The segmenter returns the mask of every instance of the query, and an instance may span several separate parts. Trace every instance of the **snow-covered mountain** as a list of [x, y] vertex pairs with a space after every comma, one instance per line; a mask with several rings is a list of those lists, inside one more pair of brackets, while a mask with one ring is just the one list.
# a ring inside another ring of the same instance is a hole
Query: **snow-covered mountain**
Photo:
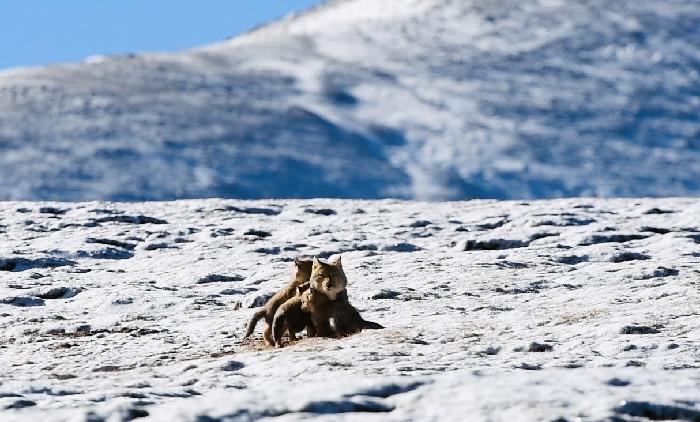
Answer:
[[479, 197], [518, 198], [569, 196], [700, 195], [700, 3], [696, 0], [505, 0], [344, 0], [332, 2], [224, 42], [178, 53], [93, 57], [81, 63], [0, 72], [0, 199], [104, 199], [127, 200], [217, 196], [246, 198], [323, 196], [369, 198], [388, 196], [427, 199]]

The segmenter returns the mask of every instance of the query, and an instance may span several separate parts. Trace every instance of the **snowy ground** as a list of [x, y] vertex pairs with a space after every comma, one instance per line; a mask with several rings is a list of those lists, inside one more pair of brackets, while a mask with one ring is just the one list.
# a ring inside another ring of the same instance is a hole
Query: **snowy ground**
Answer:
[[[259, 418], [333, 420], [578, 420], [700, 419], [700, 296], [700, 199], [624, 200], [568, 199], [551, 201], [422, 203], [397, 201], [285, 200], [256, 201], [208, 200], [155, 203], [1, 203], [0, 210], [0, 403], [1, 420], [126, 420], [147, 415], [156, 420], [254, 420]], [[293, 256], [342, 252], [352, 301], [365, 317], [388, 327], [342, 339], [306, 339], [281, 350], [263, 347], [260, 326], [253, 340], [241, 343], [243, 328], [257, 304], [287, 280]]]

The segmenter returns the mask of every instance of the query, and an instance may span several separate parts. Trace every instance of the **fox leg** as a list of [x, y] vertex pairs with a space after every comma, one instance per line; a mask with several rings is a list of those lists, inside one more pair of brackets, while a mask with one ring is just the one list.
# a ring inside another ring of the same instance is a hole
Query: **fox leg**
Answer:
[[273, 339], [272, 346], [283, 347], [284, 343], [282, 338], [283, 334], [287, 327], [286, 318], [284, 311], [281, 307], [275, 315], [272, 326], [272, 335]]
[[317, 332], [315, 326], [312, 324], [308, 324], [306, 330], [307, 328], [307, 336], [310, 337], [315, 337], [317, 336]]
[[297, 339], [295, 333], [291, 327], [288, 327], [287, 330], [290, 341], [296, 341]]
[[264, 331], [263, 335], [266, 343], [270, 346], [274, 346], [276, 344], [275, 343], [272, 336], [272, 327], [269, 325], [267, 325]]

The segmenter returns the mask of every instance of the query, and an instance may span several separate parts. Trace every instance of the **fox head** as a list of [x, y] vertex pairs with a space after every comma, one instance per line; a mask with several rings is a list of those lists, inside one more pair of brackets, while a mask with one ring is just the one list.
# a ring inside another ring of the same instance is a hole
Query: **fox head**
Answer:
[[314, 290], [322, 292], [331, 300], [336, 300], [338, 294], [345, 290], [347, 286], [347, 279], [344, 273], [340, 256], [336, 255], [324, 263], [314, 256], [310, 279], [311, 286]]
[[294, 285], [300, 286], [299, 285], [309, 281], [311, 275], [313, 262], [310, 258], [303, 258], [297, 257], [294, 261], [293, 277]]

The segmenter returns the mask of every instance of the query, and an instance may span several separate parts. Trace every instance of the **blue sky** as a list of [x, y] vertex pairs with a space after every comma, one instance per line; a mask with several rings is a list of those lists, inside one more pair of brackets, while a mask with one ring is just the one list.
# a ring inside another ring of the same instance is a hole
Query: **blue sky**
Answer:
[[217, 41], [242, 32], [292, 11], [301, 10], [322, 2], [320, 0], [2, 0], [0, 6], [0, 69], [19, 66], [36, 65], [65, 61], [77, 61], [94, 54], [107, 54], [146, 51], [176, 50]]

